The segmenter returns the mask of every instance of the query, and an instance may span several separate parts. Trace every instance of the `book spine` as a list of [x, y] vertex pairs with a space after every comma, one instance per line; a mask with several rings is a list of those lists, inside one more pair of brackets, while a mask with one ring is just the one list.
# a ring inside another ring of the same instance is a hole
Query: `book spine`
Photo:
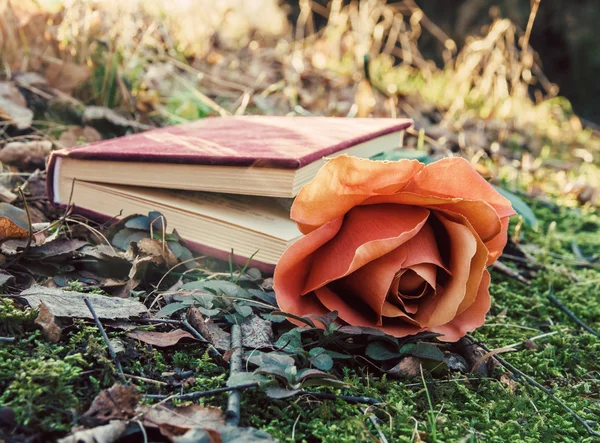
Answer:
[[52, 203], [57, 203], [55, 192], [55, 187], [58, 177], [56, 169], [58, 160], [62, 155], [62, 149], [58, 151], [53, 151], [50, 155], [46, 169], [46, 191], [48, 200]]

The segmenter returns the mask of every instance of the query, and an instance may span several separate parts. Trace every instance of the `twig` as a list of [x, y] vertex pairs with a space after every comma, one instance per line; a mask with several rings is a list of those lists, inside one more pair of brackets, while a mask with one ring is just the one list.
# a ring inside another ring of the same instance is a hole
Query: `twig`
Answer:
[[170, 319], [150, 318], [141, 318], [136, 320], [136, 321], [146, 323], [161, 323], [172, 324], [181, 325], [181, 320]]
[[231, 387], [226, 387], [205, 391], [199, 391], [186, 394], [174, 395], [158, 395], [148, 394], [143, 396], [144, 398], [153, 399], [166, 399], [166, 398], [186, 401], [193, 400], [204, 397], [211, 396], [222, 393], [234, 391], [239, 390], [243, 390], [256, 387], [259, 387], [259, 383], [255, 382], [252, 383], [244, 384]]
[[213, 359], [215, 363], [222, 367], [227, 367], [227, 364], [220, 352], [207, 340], [190, 324], [184, 314], [181, 318], [181, 324], [195, 337], [200, 340], [208, 344], [208, 353]]
[[[584, 426], [590, 436], [600, 437], [600, 433], [596, 432], [587, 422], [568, 406], [554, 395], [552, 391], [539, 383], [534, 379], [521, 371], [505, 360], [497, 355], [494, 355], [493, 358], [512, 373], [517, 380], [524, 380], [530, 385], [539, 389], [547, 395], [573, 417]], [[471, 342], [478, 345], [487, 352], [492, 352], [489, 348], [482, 343], [477, 341], [471, 336], [467, 335]]]
[[14, 337], [0, 337], [0, 342], [5, 343], [12, 343], [16, 341], [16, 338]]
[[530, 280], [529, 280], [524, 277], [519, 273], [507, 266], [503, 263], [499, 261], [495, 261], [492, 266], [498, 270], [515, 279], [524, 284], [529, 285], [531, 284]]
[[600, 333], [599, 333], [585, 323], [580, 319], [571, 311], [557, 299], [551, 294], [547, 294], [547, 298], [560, 309], [570, 318], [581, 327], [588, 332], [597, 337], [600, 337]]
[[125, 377], [149, 383], [164, 386], [168, 386], [168, 383], [161, 381], [151, 379], [143, 377], [130, 374], [124, 374]]
[[339, 399], [349, 403], [353, 403], [373, 405], [379, 405], [383, 402], [371, 397], [368, 397], [339, 395], [329, 393], [313, 392], [301, 390], [295, 395], [310, 395], [319, 399], [326, 400], [335, 400]]
[[110, 355], [114, 362], [117, 370], [119, 373], [122, 379], [126, 381], [126, 377], [125, 376], [120, 362], [104, 329], [91, 303], [88, 298], [84, 295], [83, 299], [90, 312], [91, 313], [96, 324], [106, 345]]
[[[238, 373], [242, 371], [242, 334], [240, 326], [237, 324], [233, 324], [231, 330], [231, 348], [233, 351], [230, 362], [230, 377], [234, 377]], [[238, 390], [234, 390], [229, 392], [228, 399], [227, 409], [225, 413], [225, 424], [233, 426], [238, 426], [240, 420], [241, 410], [241, 392]]]

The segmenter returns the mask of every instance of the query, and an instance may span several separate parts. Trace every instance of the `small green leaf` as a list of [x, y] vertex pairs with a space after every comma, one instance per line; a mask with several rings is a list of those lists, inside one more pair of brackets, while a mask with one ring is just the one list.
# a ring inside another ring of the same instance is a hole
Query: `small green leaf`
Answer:
[[295, 328], [281, 335], [274, 345], [277, 348], [288, 353], [296, 353], [303, 350], [302, 340], [301, 337], [302, 329], [298, 328]]
[[156, 313], [156, 318], [162, 318], [169, 317], [175, 313], [182, 310], [187, 309], [190, 305], [189, 303], [182, 302], [178, 303], [172, 303], [168, 304]]
[[402, 355], [399, 351], [380, 341], [376, 341], [369, 344], [366, 349], [366, 355], [374, 360], [383, 361], [392, 359], [400, 357]]
[[251, 315], [252, 313], [252, 308], [248, 306], [244, 305], [235, 304], [234, 307], [234, 308], [236, 311], [237, 312], [244, 317], [247, 317]]
[[539, 223], [534, 213], [528, 204], [515, 194], [503, 188], [494, 185], [494, 188], [502, 195], [509, 200], [512, 205], [514, 210], [522, 217], [525, 223], [533, 229], [537, 230]]
[[395, 161], [403, 159], [416, 160], [426, 164], [431, 162], [434, 160], [428, 154], [428, 153], [422, 150], [401, 148], [402, 149], [396, 149], [379, 154], [375, 156], [371, 157], [371, 159], [376, 160], [382, 160]]
[[275, 386], [271, 386], [266, 389], [266, 395], [271, 398], [276, 399], [283, 399], [291, 397], [295, 395], [302, 390], [297, 389], [291, 390]]
[[317, 347], [309, 350], [310, 359], [310, 363], [318, 369], [325, 371], [330, 370], [333, 366], [333, 359], [326, 352], [324, 348]]
[[443, 353], [439, 348], [434, 345], [430, 343], [417, 343], [408, 353], [413, 356], [424, 359], [438, 361], [444, 361], [445, 357]]
[[256, 374], [247, 372], [238, 372], [231, 375], [230, 376], [226, 383], [228, 387], [232, 387], [252, 383], [258, 383], [262, 381], [260, 377]]

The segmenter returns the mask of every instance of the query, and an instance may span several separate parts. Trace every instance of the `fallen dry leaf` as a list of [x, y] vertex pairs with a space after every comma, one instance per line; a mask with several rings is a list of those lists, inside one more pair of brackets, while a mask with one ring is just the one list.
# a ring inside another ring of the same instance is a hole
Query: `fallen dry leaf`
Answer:
[[149, 427], [158, 427], [163, 435], [168, 436], [182, 435], [189, 430], [195, 428], [201, 428], [205, 430], [215, 430], [220, 426], [224, 425], [224, 419], [222, 411], [218, 408], [193, 404], [182, 407], [168, 407], [164, 405], [147, 406], [143, 406], [135, 410], [137, 414], [143, 413], [143, 425]]
[[422, 364], [422, 360], [418, 358], [411, 356], [406, 356], [397, 364], [387, 372], [394, 377], [399, 378], [412, 378], [417, 377], [420, 373], [420, 368]]
[[175, 266], [178, 262], [177, 258], [164, 242], [154, 239], [148, 238], [140, 239], [137, 244], [140, 254], [152, 257], [155, 264], [160, 265], [165, 265], [169, 268]]
[[7, 203], [0, 203], [0, 240], [25, 238], [29, 238], [29, 227], [26, 212], [21, 209]]
[[11, 142], [6, 144], [0, 151], [0, 161], [4, 164], [15, 166], [22, 170], [34, 168], [44, 168], [46, 158], [52, 150], [52, 143], [47, 140], [34, 140], [23, 142]]
[[135, 415], [136, 413], [135, 409], [139, 402], [140, 396], [135, 386], [131, 385], [124, 386], [117, 383], [110, 388], [103, 390], [95, 397], [89, 409], [82, 415], [81, 420], [82, 424], [89, 426], [95, 426], [106, 423], [111, 420], [125, 420]]
[[39, 306], [38, 310], [39, 310], [37, 318], [35, 320], [36, 324], [41, 327], [44, 336], [49, 342], [56, 343], [60, 340], [63, 329], [59, 319], [58, 319], [51, 313], [46, 304], [42, 302]]
[[250, 315], [252, 316], [247, 317], [241, 325], [243, 347], [251, 349], [270, 348], [272, 347], [274, 337], [270, 322], [261, 318], [255, 314]]
[[229, 350], [230, 346], [230, 334], [222, 329], [210, 319], [205, 317], [198, 308], [191, 306], [187, 311], [186, 315], [189, 322], [207, 341], [220, 350]]
[[84, 297], [88, 298], [96, 313], [100, 319], [127, 319], [134, 317], [146, 316], [148, 312], [146, 307], [139, 301], [94, 294], [88, 294], [72, 291], [65, 291], [55, 288], [48, 288], [37, 285], [35, 285], [19, 294], [34, 308], [38, 308], [42, 302], [55, 317], [77, 318], [93, 318], [84, 301]]
[[71, 94], [73, 90], [88, 81], [91, 75], [91, 69], [86, 65], [78, 64], [68, 61], [51, 59], [53, 60], [47, 60], [48, 62], [45, 71], [46, 79], [49, 85], [59, 90], [68, 94]]
[[26, 129], [30, 127], [33, 120], [34, 114], [31, 110], [27, 108], [27, 104], [25, 99], [13, 82], [5, 81], [0, 83], [0, 118], [1, 118], [11, 123], [19, 129]]
[[75, 126], [61, 133], [58, 140], [59, 145], [64, 148], [69, 148], [77, 146], [96, 142], [102, 140], [102, 136], [97, 130], [90, 126], [81, 127]]
[[123, 420], [111, 420], [108, 424], [88, 429], [77, 431], [66, 437], [57, 440], [57, 443], [112, 443], [118, 440], [125, 432], [127, 428], [127, 422]]
[[194, 337], [188, 332], [180, 329], [176, 329], [168, 332], [159, 332], [151, 331], [135, 330], [126, 334], [129, 337], [157, 347], [167, 347], [176, 345], [181, 339], [185, 338], [194, 339]]

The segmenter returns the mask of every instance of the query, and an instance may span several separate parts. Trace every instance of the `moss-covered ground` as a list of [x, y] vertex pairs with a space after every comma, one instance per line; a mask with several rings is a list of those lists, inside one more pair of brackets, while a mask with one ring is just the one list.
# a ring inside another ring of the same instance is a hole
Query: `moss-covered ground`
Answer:
[[[389, 441], [492, 442], [592, 442], [585, 429], [543, 392], [519, 382], [501, 367], [496, 368], [493, 377], [459, 374], [440, 376], [403, 380], [392, 379], [362, 361], [338, 364], [332, 370], [350, 386], [337, 393], [375, 397], [383, 401], [383, 406], [352, 405], [341, 401], [322, 401], [307, 397], [273, 401], [256, 389], [243, 394], [242, 424], [264, 429], [282, 441], [316, 441], [335, 442], [378, 441], [380, 431]], [[493, 304], [486, 324], [472, 335], [492, 349], [521, 343], [530, 338], [542, 335], [533, 346], [516, 346], [502, 357], [546, 387], [584, 419], [597, 428], [600, 415], [600, 339], [582, 330], [546, 298], [549, 291], [593, 329], [600, 329], [600, 270], [597, 266], [579, 266], [571, 247], [575, 242], [584, 254], [592, 255], [600, 249], [600, 217], [581, 209], [551, 207], [532, 201], [532, 206], [540, 222], [538, 232], [522, 228], [519, 240], [523, 248], [534, 257], [538, 269], [529, 286], [494, 270], [491, 289]], [[0, 344], [0, 404], [14, 408], [19, 424], [28, 429], [59, 435], [69, 430], [101, 389], [108, 387], [116, 380], [114, 369], [96, 328], [82, 323], [71, 328], [59, 344], [47, 343], [33, 325], [34, 312], [22, 311], [5, 298], [0, 306], [2, 334], [17, 337], [15, 344]], [[225, 385], [226, 375], [197, 345], [189, 344], [163, 350], [139, 344], [124, 357], [124, 371], [129, 374], [156, 379], [175, 368], [196, 371], [186, 391], [207, 390]], [[141, 391], [157, 393], [167, 389], [137, 380]], [[205, 404], [224, 405], [225, 395], [200, 400]], [[379, 430], [370, 422], [371, 413], [379, 418]]]

